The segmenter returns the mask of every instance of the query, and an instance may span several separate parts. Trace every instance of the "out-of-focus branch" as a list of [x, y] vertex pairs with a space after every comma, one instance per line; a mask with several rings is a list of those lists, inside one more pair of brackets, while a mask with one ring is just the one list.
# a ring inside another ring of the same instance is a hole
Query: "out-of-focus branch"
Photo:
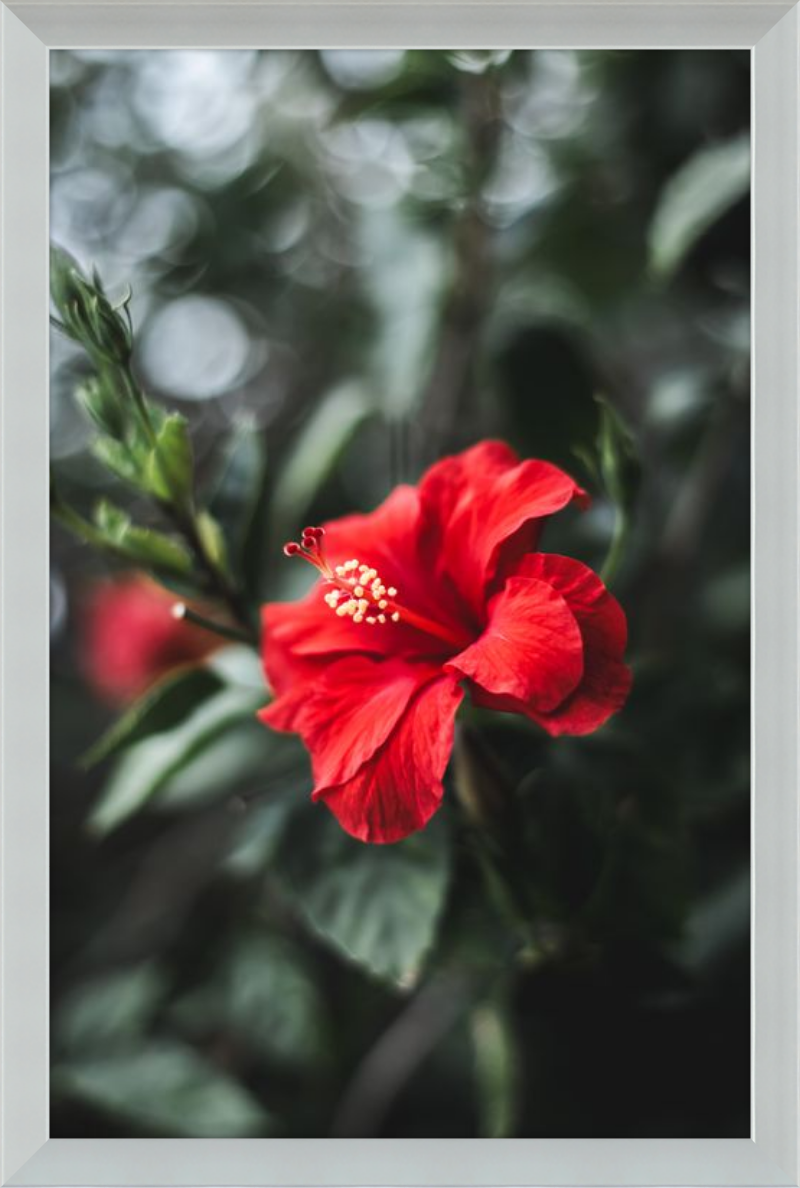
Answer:
[[496, 162], [501, 132], [500, 99], [496, 73], [490, 70], [483, 74], [465, 74], [461, 76], [461, 114], [464, 133], [466, 158], [464, 166], [466, 196], [463, 207], [455, 217], [452, 230], [455, 260], [452, 285], [443, 307], [437, 350], [423, 397], [419, 425], [421, 447], [429, 461], [436, 456], [470, 401], [481, 325], [490, 303], [493, 268], [491, 229], [484, 219], [480, 195], [482, 187]]
[[465, 979], [450, 977], [431, 982], [422, 988], [383, 1034], [366, 1055], [345, 1091], [331, 1129], [332, 1137], [367, 1137], [380, 1133], [382, 1124], [395, 1098], [410, 1077], [467, 1008], [471, 1000], [470, 987]]

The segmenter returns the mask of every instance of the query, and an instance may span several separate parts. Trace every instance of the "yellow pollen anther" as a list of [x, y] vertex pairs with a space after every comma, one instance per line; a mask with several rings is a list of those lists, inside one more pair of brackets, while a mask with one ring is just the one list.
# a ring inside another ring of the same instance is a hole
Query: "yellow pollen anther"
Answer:
[[300, 541], [289, 541], [282, 547], [286, 557], [300, 557], [312, 565], [321, 576], [324, 603], [340, 618], [351, 617], [354, 623], [380, 624], [405, 622], [408, 626], [441, 640], [460, 651], [465, 645], [464, 632], [445, 623], [441, 623], [397, 602], [398, 590], [394, 586], [386, 587], [375, 569], [352, 558], [333, 566], [326, 558], [322, 542], [326, 531], [321, 527], [304, 528]]
[[387, 588], [376, 569], [355, 559], [349, 559], [331, 567], [326, 561], [317, 536], [314, 542], [287, 546], [293, 550], [288, 555], [300, 553], [319, 570], [327, 586], [323, 596], [325, 604], [341, 618], [350, 617], [354, 623], [366, 623], [370, 626], [387, 623], [390, 615], [393, 622], [400, 621], [400, 611], [395, 611], [389, 599], [395, 598], [398, 592], [395, 587]]

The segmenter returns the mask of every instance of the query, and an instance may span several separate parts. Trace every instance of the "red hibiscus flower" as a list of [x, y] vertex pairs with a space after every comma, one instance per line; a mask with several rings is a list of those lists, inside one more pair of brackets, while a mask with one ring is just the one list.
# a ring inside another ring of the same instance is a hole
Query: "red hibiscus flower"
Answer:
[[89, 683], [101, 698], [120, 705], [131, 701], [168, 672], [182, 665], [198, 662], [219, 644], [206, 631], [174, 617], [175, 597], [143, 576], [137, 574], [97, 583], [89, 593], [83, 618], [82, 666]]
[[373, 514], [349, 516], [305, 531], [300, 544], [289, 543], [284, 552], [308, 560], [322, 578], [300, 602], [268, 604], [263, 609], [263, 660], [276, 699], [259, 714], [271, 728], [300, 733], [313, 761], [314, 799], [323, 800], [347, 832], [366, 842], [392, 843], [423, 827], [440, 805], [444, 772], [452, 749], [455, 716], [466, 687], [477, 705], [525, 714], [552, 735], [590, 733], [625, 703], [632, 677], [623, 660], [627, 632], [624, 612], [596, 575], [575, 559], [536, 551], [545, 519], [574, 501], [585, 508], [588, 497], [567, 474], [545, 461], [520, 461], [504, 443], [489, 441], [435, 464], [416, 487], [399, 486]]

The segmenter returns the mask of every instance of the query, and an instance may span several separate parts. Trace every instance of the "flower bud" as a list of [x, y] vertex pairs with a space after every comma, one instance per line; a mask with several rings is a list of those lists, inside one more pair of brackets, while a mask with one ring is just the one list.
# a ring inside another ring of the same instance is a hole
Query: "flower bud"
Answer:
[[116, 307], [112, 305], [105, 293], [99, 275], [95, 272], [90, 281], [75, 260], [62, 249], [53, 247], [51, 251], [51, 295], [60, 319], [56, 323], [68, 336], [82, 345], [96, 362], [127, 366], [132, 352], [132, 336], [129, 322], [124, 311], [130, 298], [130, 294]]
[[128, 574], [115, 579], [97, 582], [86, 595], [83, 605], [80, 664], [89, 683], [100, 698], [118, 704], [125, 704], [138, 696], [156, 681], [179, 666], [198, 663], [219, 646], [219, 642], [207, 632], [187, 622], [177, 620], [172, 613], [176, 597], [139, 574]]

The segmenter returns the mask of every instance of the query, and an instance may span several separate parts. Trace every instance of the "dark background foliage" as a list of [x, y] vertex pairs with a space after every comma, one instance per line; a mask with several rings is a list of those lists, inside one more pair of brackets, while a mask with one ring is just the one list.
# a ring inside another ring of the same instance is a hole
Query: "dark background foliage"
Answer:
[[[225, 669], [247, 714], [227, 729], [166, 729], [86, 773], [77, 760], [112, 718], [79, 677], [81, 593], [106, 564], [55, 528], [52, 547], [52, 1132], [55, 1136], [268, 1135], [723, 1137], [749, 1134], [749, 61], [746, 52], [149, 52], [52, 54], [52, 236], [86, 265], [97, 264], [112, 295], [132, 284], [138, 372], [151, 394], [190, 417], [202, 483], [213, 485], [226, 457], [239, 480], [224, 489], [244, 534], [243, 572], [253, 599], [295, 596], [304, 578], [279, 549], [305, 523], [377, 504], [396, 481], [414, 480], [435, 457], [491, 434], [572, 470], [596, 495], [592, 511], [553, 522], [543, 544], [601, 567], [614, 533], [615, 508], [593, 471], [602, 394], [629, 429], [633, 447], [611, 492], [631, 509], [631, 530], [613, 586], [629, 616], [635, 687], [626, 710], [594, 737], [551, 741], [512, 717], [475, 715], [464, 723], [470, 773], [512, 813], [525, 916], [517, 929], [478, 836], [448, 802], [428, 831], [391, 849], [358, 846], [308, 803], [309, 773], [301, 747], [264, 731], [249, 715], [260, 695], [257, 665], [234, 648]], [[62, 489], [87, 508], [110, 481], [86, 450], [91, 431], [70, 396], [86, 364], [77, 348], [53, 336], [52, 458]]]

